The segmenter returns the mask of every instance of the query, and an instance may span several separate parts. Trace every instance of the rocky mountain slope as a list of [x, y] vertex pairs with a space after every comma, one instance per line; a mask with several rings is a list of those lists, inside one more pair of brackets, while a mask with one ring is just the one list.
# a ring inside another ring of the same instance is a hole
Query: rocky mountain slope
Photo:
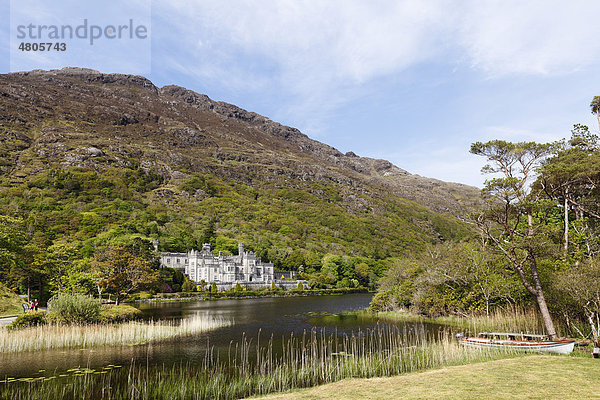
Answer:
[[[389, 256], [426, 242], [443, 240], [465, 234], [466, 228], [457, 220], [480, 205], [478, 188], [412, 175], [387, 161], [361, 157], [351, 152], [344, 154], [332, 147], [311, 139], [296, 129], [279, 124], [265, 117], [178, 86], [157, 87], [145, 78], [131, 75], [107, 74], [85, 69], [67, 68], [61, 70], [28, 72], [0, 75], [0, 175], [4, 188], [15, 196], [35, 196], [32, 186], [42, 191], [48, 189], [50, 171], [76, 174], [93, 173], [96, 180], [127, 171], [134, 175], [146, 174], [153, 183], [141, 188], [127, 187], [128, 193], [106, 195], [105, 201], [130, 198], [142, 208], [149, 207], [171, 215], [167, 219], [178, 221], [201, 218], [204, 228], [181, 226], [181, 230], [198, 239], [195, 229], [205, 231], [208, 220], [217, 221], [216, 231], [228, 238], [258, 243], [259, 239], [248, 228], [273, 232], [286, 237], [279, 250], [288, 255], [294, 245], [317, 252], [351, 250], [359, 254], [367, 254], [368, 241], [357, 243], [355, 228], [337, 227], [334, 221], [306, 220], [311, 214], [296, 213], [312, 209], [316, 214], [336, 214], [350, 225], [371, 226], [370, 233], [383, 243], [410, 234], [416, 241], [399, 246], [382, 244]], [[315, 238], [299, 227], [300, 221], [326, 227], [328, 233]], [[80, 212], [94, 212], [102, 217], [102, 205], [80, 201]], [[174, 234], [169, 223], [159, 223], [157, 231], [146, 235], [164, 237]], [[53, 200], [63, 202], [71, 195], [60, 187]], [[0, 213], [15, 213], [8, 200], [0, 204]], [[263, 226], [255, 222], [267, 211], [272, 221]], [[112, 218], [105, 214], [106, 226], [97, 230], [96, 235], [107, 233]], [[64, 228], [57, 235], [70, 235], [80, 231]], [[31, 212], [31, 206], [19, 204], [25, 215]], [[289, 217], [295, 214], [298, 221], [275, 222]], [[15, 187], [27, 188], [27, 193], [14, 194]], [[292, 232], [279, 234], [283, 224]], [[43, 178], [46, 184], [31, 184]], [[401, 232], [392, 234], [395, 224]], [[216, 205], [217, 199], [230, 203]], [[273, 205], [278, 199], [286, 204]]]

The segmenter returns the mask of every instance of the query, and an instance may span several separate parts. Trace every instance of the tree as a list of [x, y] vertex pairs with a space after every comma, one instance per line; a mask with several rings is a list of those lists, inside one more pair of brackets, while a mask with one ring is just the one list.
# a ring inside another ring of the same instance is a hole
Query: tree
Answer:
[[23, 279], [27, 282], [28, 295], [30, 286], [30, 278], [34, 276], [34, 271], [30, 267], [31, 263], [27, 259], [28, 252], [26, 231], [24, 222], [20, 219], [0, 215], [0, 279], [3, 283], [7, 283], [11, 282], [11, 287]]
[[216, 218], [211, 218], [206, 224], [200, 236], [198, 246], [200, 246], [205, 243], [210, 243], [214, 247], [216, 236]]
[[83, 259], [81, 260], [76, 260], [72, 262], [65, 277], [62, 279], [64, 286], [63, 285], [64, 292], [74, 295], [78, 294], [85, 295], [93, 294], [95, 287], [95, 276], [91, 270], [90, 259]]
[[489, 252], [481, 245], [465, 244], [462, 248], [464, 255], [463, 261], [466, 271], [467, 278], [483, 297], [485, 301], [486, 316], [490, 314], [490, 307], [493, 302], [502, 301], [507, 303], [514, 302], [515, 292], [515, 285], [513, 278], [507, 275], [503, 268], [505, 264], [504, 260], [498, 260], [499, 257]]
[[154, 245], [150, 240], [139, 237], [135, 237], [123, 246], [133, 255], [147, 261], [153, 268], [158, 268], [160, 265], [160, 261], [158, 255], [155, 250]]
[[300, 250], [295, 249], [283, 260], [282, 267], [286, 270], [292, 270], [290, 271], [298, 270], [299, 267], [305, 264], [304, 256]]
[[192, 281], [188, 278], [186, 278], [184, 284], [183, 282], [182, 288], [184, 292], [191, 292], [195, 291], [196, 287], [196, 286], [193, 281]]
[[[592, 255], [590, 241], [594, 235], [590, 234], [590, 225], [586, 222], [586, 217], [600, 218], [600, 211], [598, 207], [600, 196], [598, 184], [600, 178], [600, 140], [598, 136], [590, 133], [587, 126], [577, 124], [573, 127], [571, 140], [556, 148], [555, 154], [544, 162], [539, 171], [539, 176], [534, 185], [535, 190], [542, 190], [551, 199], [557, 203], [557, 208], [562, 206], [563, 222], [563, 249], [565, 261], [569, 255], [570, 235], [571, 226], [584, 239], [588, 257]], [[574, 214], [575, 224], [572, 223], [571, 214]]]
[[546, 249], [544, 226], [546, 208], [539, 191], [531, 192], [529, 185], [534, 176], [537, 166], [554, 150], [554, 145], [531, 142], [513, 143], [497, 140], [484, 143], [478, 142], [471, 145], [471, 153], [485, 157], [489, 163], [483, 167], [482, 173], [500, 173], [503, 177], [486, 180], [483, 194], [488, 200], [488, 209], [477, 217], [479, 227], [495, 248], [502, 253], [519, 276], [523, 285], [536, 300], [548, 335], [555, 339], [556, 333], [553, 320], [548, 308], [538, 268], [538, 258]]
[[216, 284], [214, 281], [211, 286], [211, 293], [217, 293], [218, 289]]
[[591, 103], [590, 104], [591, 112], [596, 115], [598, 120], [599, 125], [600, 127], [600, 96], [594, 96], [594, 97]]
[[583, 310], [583, 317], [590, 326], [594, 341], [595, 347], [600, 347], [600, 263], [596, 260], [590, 260], [590, 261], [567, 269], [558, 275], [557, 286], [569, 299], [579, 310]]
[[376, 284], [377, 278], [375, 273], [367, 263], [361, 262], [357, 262], [354, 266], [354, 272], [357, 279], [360, 285], [370, 288], [374, 288]]
[[45, 274], [49, 281], [50, 286], [56, 293], [60, 294], [67, 288], [69, 276], [72, 271], [73, 262], [78, 258], [78, 250], [77, 245], [72, 242], [57, 242], [50, 246], [49, 246], [46, 253], [41, 255], [43, 258], [39, 261], [45, 270]]
[[116, 305], [124, 298], [133, 292], [152, 287], [159, 282], [159, 275], [158, 271], [152, 269], [148, 261], [134, 255], [124, 247], [120, 246], [111, 246], [99, 250], [94, 257], [91, 262], [96, 284], [100, 288], [106, 289], [116, 295]]
[[304, 290], [304, 286], [302, 281], [299, 281], [298, 284], [297, 288], [299, 291], [303, 291]]
[[202, 279], [199, 284], [201, 291], [204, 291], [207, 285], [207, 282], [203, 279]]

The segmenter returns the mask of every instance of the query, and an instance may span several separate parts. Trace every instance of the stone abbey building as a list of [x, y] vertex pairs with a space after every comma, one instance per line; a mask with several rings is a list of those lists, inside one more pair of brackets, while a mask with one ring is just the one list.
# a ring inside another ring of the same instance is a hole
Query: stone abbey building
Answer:
[[238, 243], [238, 255], [232, 256], [224, 256], [220, 254], [215, 257], [212, 252], [209, 244], [204, 244], [201, 251], [193, 250], [186, 253], [161, 253], [161, 266], [178, 269], [195, 282], [199, 282], [203, 280], [208, 283], [214, 282], [222, 286], [229, 286], [238, 282], [255, 286], [262, 286], [270, 284], [276, 279], [274, 275], [274, 267], [272, 263], [263, 263], [260, 258], [253, 252], [245, 252], [243, 243]]

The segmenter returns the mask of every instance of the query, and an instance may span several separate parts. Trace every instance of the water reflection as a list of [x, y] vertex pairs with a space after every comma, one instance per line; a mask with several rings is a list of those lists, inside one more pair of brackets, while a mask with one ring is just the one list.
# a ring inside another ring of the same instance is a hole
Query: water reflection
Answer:
[[42, 369], [56, 374], [74, 367], [101, 368], [109, 364], [126, 366], [134, 362], [152, 365], [190, 365], [201, 364], [208, 347], [214, 347], [215, 351], [226, 355], [232, 343], [239, 343], [243, 335], [255, 344], [260, 332], [261, 343], [265, 343], [272, 338], [275, 349], [283, 338], [289, 339], [292, 334], [297, 338], [316, 329], [326, 334], [341, 334], [374, 328], [380, 322], [371, 318], [344, 313], [346, 311], [359, 310], [367, 307], [372, 297], [369, 293], [338, 296], [292, 297], [230, 300], [142, 303], [139, 307], [147, 318], [166, 320], [187, 320], [194, 317], [211, 318], [231, 323], [208, 332], [151, 344], [84, 349], [47, 351], [0, 355], [0, 376], [28, 376]]

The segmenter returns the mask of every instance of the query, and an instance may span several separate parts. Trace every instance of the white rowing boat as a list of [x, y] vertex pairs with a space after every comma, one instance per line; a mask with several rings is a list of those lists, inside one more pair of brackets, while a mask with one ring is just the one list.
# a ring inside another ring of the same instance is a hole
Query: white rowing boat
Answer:
[[547, 352], [561, 354], [569, 354], [573, 351], [575, 343], [574, 339], [552, 340], [546, 340], [547, 336], [543, 335], [538, 335], [518, 333], [506, 333], [484, 332], [478, 337], [463, 337], [457, 335], [461, 344], [468, 347], [489, 348], [502, 348], [526, 352]]

